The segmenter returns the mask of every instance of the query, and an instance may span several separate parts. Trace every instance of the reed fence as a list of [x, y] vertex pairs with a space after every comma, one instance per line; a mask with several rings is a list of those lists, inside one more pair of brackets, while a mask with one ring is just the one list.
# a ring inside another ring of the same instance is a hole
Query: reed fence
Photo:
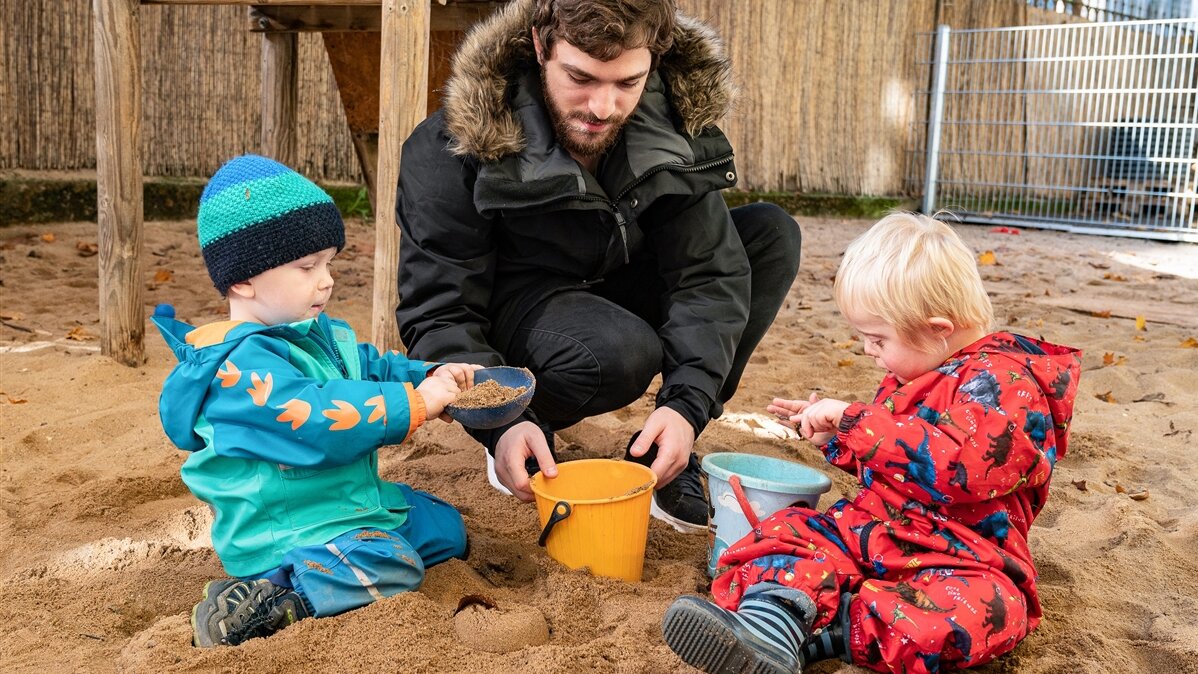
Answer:
[[[681, 9], [712, 24], [726, 41], [742, 91], [736, 110], [723, 125], [737, 151], [743, 189], [874, 195], [902, 195], [921, 100], [918, 92], [928, 87], [926, 66], [921, 66], [917, 34], [933, 32], [939, 22], [958, 28], [1009, 26], [1061, 22], [1071, 18], [1031, 7], [1023, 0], [873, 0], [859, 3], [830, 0], [680, 0]], [[261, 36], [251, 32], [244, 6], [141, 6], [143, 83], [143, 168], [147, 176], [207, 176], [231, 155], [259, 148]], [[75, 171], [95, 168], [94, 60], [91, 3], [76, 0], [0, 3], [0, 169]], [[318, 180], [360, 182], [362, 178], [321, 35], [299, 35], [298, 169]]]

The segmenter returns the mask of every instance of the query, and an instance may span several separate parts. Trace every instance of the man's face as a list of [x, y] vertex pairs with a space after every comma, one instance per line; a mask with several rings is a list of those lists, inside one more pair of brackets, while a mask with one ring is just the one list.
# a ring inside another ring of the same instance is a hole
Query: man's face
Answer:
[[576, 159], [595, 157], [606, 151], [614, 142], [638, 103], [645, 86], [652, 59], [648, 48], [626, 50], [610, 61], [597, 60], [563, 40], [557, 40], [551, 53], [545, 54], [534, 31], [538, 52], [544, 55], [541, 71], [542, 83], [547, 104], [558, 142]]

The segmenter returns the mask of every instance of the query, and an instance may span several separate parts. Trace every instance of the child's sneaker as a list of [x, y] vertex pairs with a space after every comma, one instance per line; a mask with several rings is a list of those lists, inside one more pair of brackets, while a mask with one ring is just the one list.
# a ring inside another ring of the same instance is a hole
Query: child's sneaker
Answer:
[[782, 599], [758, 595], [745, 598], [736, 612], [726, 610], [697, 596], [681, 596], [667, 610], [663, 618], [663, 635], [667, 644], [688, 664], [710, 674], [794, 674], [801, 671], [800, 647], [809, 634], [810, 620]]
[[238, 645], [249, 639], [267, 636], [309, 615], [301, 597], [294, 590], [276, 585], [267, 580], [244, 581], [233, 579], [209, 581], [204, 588], [204, 598], [194, 607], [192, 615], [193, 645], [206, 648], [222, 645]]

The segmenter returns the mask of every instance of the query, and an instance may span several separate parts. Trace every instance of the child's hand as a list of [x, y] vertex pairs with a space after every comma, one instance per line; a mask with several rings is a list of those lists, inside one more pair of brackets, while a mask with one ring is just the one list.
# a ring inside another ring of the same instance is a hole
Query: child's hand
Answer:
[[445, 407], [454, 401], [461, 390], [454, 376], [440, 376], [439, 371], [446, 366], [438, 369], [438, 373], [427, 377], [416, 387], [416, 391], [420, 394], [424, 401], [426, 409], [426, 418], [438, 417], [447, 422], [451, 420], [444, 411]]
[[814, 443], [822, 445], [830, 440], [837, 432], [842, 415], [849, 403], [835, 399], [825, 398], [810, 403], [794, 420], [798, 422], [798, 429], [801, 435]]
[[445, 363], [435, 369], [431, 376], [449, 378], [454, 380], [460, 390], [465, 390], [473, 386], [473, 373], [477, 370], [482, 369], [481, 365], [468, 364], [464, 363]]
[[797, 428], [798, 417], [803, 410], [818, 400], [817, 394], [812, 393], [808, 401], [774, 398], [771, 403], [766, 406], [766, 411], [778, 418], [780, 422], [792, 428]]

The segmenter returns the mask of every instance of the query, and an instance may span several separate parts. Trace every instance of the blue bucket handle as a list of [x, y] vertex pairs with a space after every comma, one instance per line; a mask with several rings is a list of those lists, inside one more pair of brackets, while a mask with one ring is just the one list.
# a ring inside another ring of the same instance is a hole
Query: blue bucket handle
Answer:
[[556, 524], [570, 516], [572, 509], [569, 503], [565, 501], [558, 501], [554, 506], [553, 510], [549, 518], [538, 539], [538, 545], [544, 547], [551, 531]]

